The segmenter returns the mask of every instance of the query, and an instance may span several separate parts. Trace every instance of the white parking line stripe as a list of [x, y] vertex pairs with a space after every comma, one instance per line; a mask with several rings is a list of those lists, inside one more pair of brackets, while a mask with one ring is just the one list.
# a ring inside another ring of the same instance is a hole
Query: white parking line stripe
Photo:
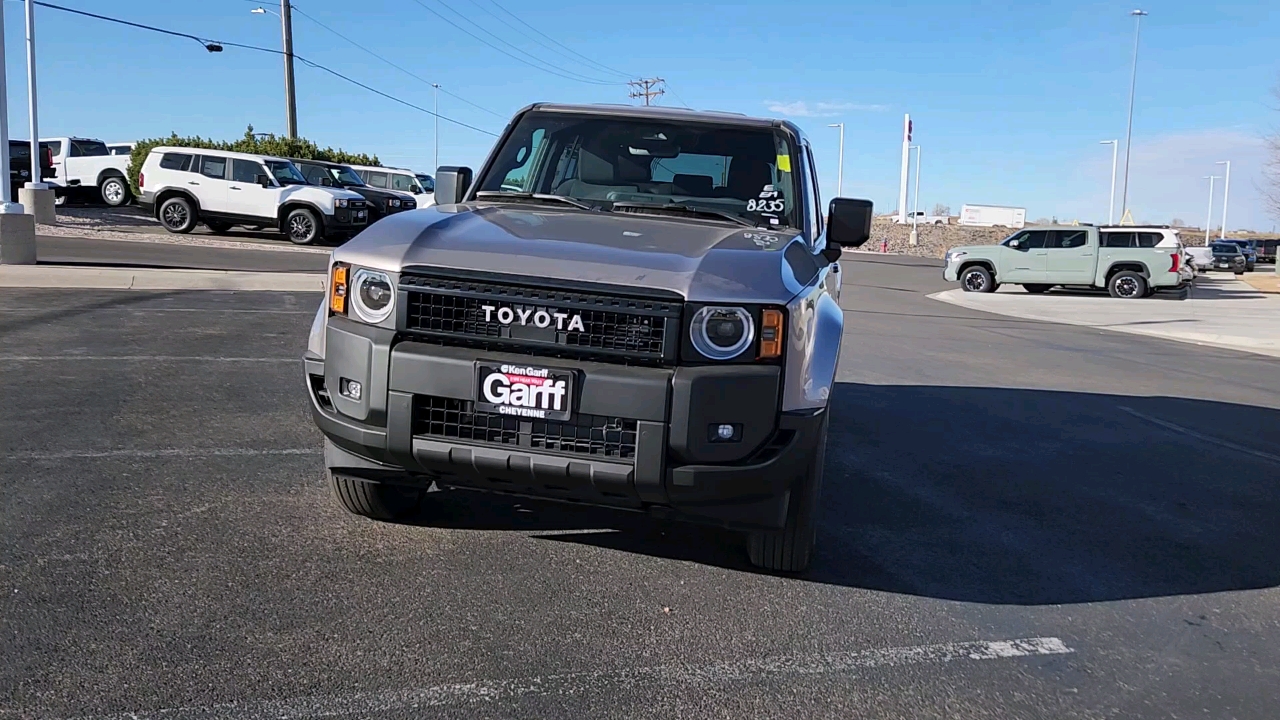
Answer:
[[257, 449], [242, 448], [183, 448], [179, 449], [132, 450], [126, 449], [97, 451], [87, 450], [56, 451], [50, 452], [18, 452], [4, 455], [2, 459], [19, 461], [112, 458], [170, 458], [265, 456], [299, 456], [322, 455], [324, 451], [320, 448]]
[[113, 356], [67, 355], [33, 356], [0, 355], [0, 362], [43, 362], [66, 361], [120, 361], [143, 362], [231, 362], [254, 363], [300, 363], [302, 358], [238, 357], [206, 356], [172, 356], [150, 355]]
[[1280, 463], [1280, 456], [1236, 444], [1229, 441], [1210, 436], [1155, 417], [1149, 416], [1125, 406], [1117, 406], [1122, 410], [1134, 416], [1162, 427], [1173, 432], [1236, 451], [1252, 455], [1276, 463]]
[[400, 709], [466, 704], [531, 696], [560, 696], [597, 691], [603, 687], [664, 684], [701, 685], [748, 681], [768, 676], [831, 674], [869, 668], [974, 660], [988, 660], [1069, 654], [1075, 652], [1056, 637], [985, 641], [759, 659], [698, 666], [671, 665], [612, 671], [569, 673], [511, 679], [467, 682], [396, 691], [362, 693], [342, 696], [313, 696], [279, 700], [239, 702], [211, 706], [176, 708], [85, 717], [81, 720], [199, 720], [207, 718], [232, 718], [236, 720], [345, 715], [374, 715]]

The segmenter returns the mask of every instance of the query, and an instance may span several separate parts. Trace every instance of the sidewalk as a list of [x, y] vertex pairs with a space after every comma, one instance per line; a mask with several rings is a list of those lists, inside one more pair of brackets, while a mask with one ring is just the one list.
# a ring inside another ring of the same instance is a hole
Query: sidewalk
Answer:
[[209, 270], [132, 268], [113, 268], [67, 265], [50, 266], [40, 265], [2, 265], [0, 269], [0, 288], [55, 288], [145, 290], [219, 290], [244, 291], [323, 292], [326, 286], [325, 273], [279, 272], [256, 272]]
[[1016, 286], [1006, 286], [992, 294], [970, 293], [955, 289], [929, 295], [933, 299], [968, 308], [1013, 317], [1091, 327], [1280, 357], [1280, 295], [1264, 292], [1240, 281], [1212, 275], [1199, 277], [1189, 299], [1181, 301], [1169, 299], [1121, 300], [1102, 295], [1088, 295], [1055, 290], [1043, 295], [1033, 295]]

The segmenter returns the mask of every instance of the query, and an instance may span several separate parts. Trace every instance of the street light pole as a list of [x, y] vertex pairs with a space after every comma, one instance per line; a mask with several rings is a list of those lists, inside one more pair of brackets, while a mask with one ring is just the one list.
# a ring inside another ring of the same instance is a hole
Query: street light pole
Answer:
[[1114, 224], [1114, 207], [1117, 166], [1117, 162], [1118, 140], [1114, 140], [1100, 141], [1100, 144], [1108, 145], [1112, 145], [1112, 161], [1109, 200], [1108, 219], [1108, 225]]
[[915, 183], [912, 216], [912, 229], [909, 238], [909, 246], [918, 246], [918, 223], [919, 213], [918, 209], [921, 156], [921, 146], [917, 145], [913, 145], [909, 148], [916, 150], [916, 166]]
[[[25, 0], [26, 45], [28, 72], [28, 90], [30, 133], [31, 133], [30, 146], [31, 163], [33, 169], [31, 181], [26, 185], [31, 188], [44, 189], [40, 160], [40, 147], [38, 125], [36, 73], [35, 56], [35, 5], [33, 0]], [[4, 181], [8, 182], [7, 175]]]
[[[4, 6], [0, 3], [0, 147], [9, 147], [9, 122], [7, 102], [8, 89], [7, 82], [4, 27]], [[12, 185], [8, 179], [10, 175], [10, 152], [0, 153], [0, 174], [4, 179], [3, 190], [0, 196], [0, 214], [6, 214], [13, 211], [9, 206], [15, 203], [17, 198], [12, 197]], [[37, 169], [41, 167], [37, 155], [33, 157], [32, 168]], [[20, 208], [16, 212], [22, 212]]]
[[1210, 242], [1211, 226], [1213, 211], [1213, 192], [1214, 182], [1219, 176], [1205, 176], [1210, 180], [1209, 187], [1209, 198], [1208, 203], [1209, 207], [1207, 216], [1205, 234], [1205, 246], [1207, 247]]
[[434, 129], [433, 133], [434, 145], [434, 163], [432, 173], [436, 173], [439, 167], [439, 141], [438, 133], [439, 125], [438, 102], [438, 96], [440, 85], [432, 82], [434, 97], [434, 104], [433, 108], [434, 118]]
[[1225, 239], [1226, 226], [1227, 220], [1227, 207], [1229, 196], [1229, 188], [1231, 168], [1231, 161], [1219, 161], [1214, 164], [1224, 165], [1226, 166], [1224, 182], [1224, 198], [1222, 214], [1222, 224], [1220, 230], [1220, 239]]
[[1131, 82], [1126, 137], [1126, 151], [1123, 188], [1122, 195], [1122, 216], [1127, 210], [1127, 195], [1129, 178], [1131, 147], [1131, 137], [1136, 80], [1141, 18], [1149, 14], [1142, 10], [1136, 9], [1130, 13], [1135, 19], [1135, 36]]
[[837, 197], [842, 197], [842, 184], [844, 145], [844, 137], [845, 123], [828, 124], [828, 127], [839, 128], [839, 142], [838, 165]]
[[294, 81], [294, 62], [291, 17], [291, 6], [289, 0], [281, 0], [281, 8], [280, 15], [282, 23], [286, 104], [286, 113], [287, 133], [289, 138], [296, 139], [298, 135], [296, 112], [296, 99]]

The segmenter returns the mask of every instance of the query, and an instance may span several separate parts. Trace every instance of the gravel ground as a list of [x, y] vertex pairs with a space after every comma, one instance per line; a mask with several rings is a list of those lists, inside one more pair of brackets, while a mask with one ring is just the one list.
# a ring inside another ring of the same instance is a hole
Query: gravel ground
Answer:
[[942, 258], [948, 248], [970, 245], [997, 244], [1015, 231], [1007, 228], [966, 227], [955, 225], [932, 226], [920, 225], [918, 229], [918, 245], [913, 247], [909, 245], [911, 225], [898, 225], [886, 219], [877, 219], [873, 222], [872, 239], [863, 247], [868, 250], [878, 251], [887, 240], [887, 253], [925, 257]]

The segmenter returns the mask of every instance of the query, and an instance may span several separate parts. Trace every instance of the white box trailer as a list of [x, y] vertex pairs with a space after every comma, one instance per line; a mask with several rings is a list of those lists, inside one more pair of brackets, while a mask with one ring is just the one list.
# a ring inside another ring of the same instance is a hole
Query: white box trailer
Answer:
[[973, 205], [965, 204], [962, 209], [958, 225], [970, 226], [1020, 228], [1024, 227], [1026, 223], [1026, 212], [1025, 208], [997, 206]]

